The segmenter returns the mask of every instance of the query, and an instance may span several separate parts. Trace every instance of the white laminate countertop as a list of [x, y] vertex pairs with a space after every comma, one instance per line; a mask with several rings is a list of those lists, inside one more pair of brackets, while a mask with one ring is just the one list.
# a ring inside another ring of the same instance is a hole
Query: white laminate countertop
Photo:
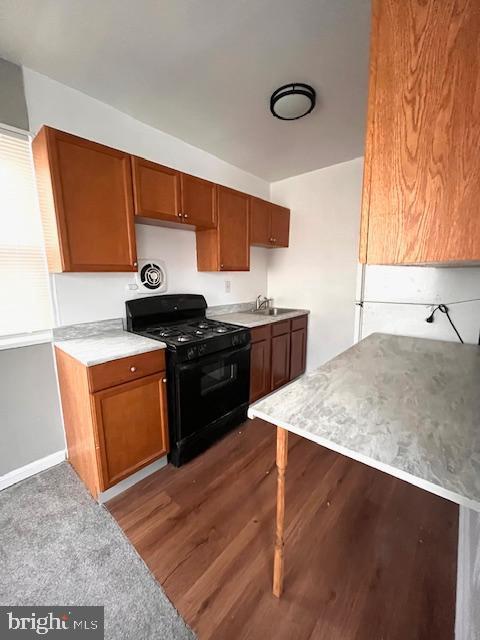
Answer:
[[225, 323], [230, 323], [250, 328], [266, 325], [301, 316], [307, 315], [311, 312], [307, 310], [296, 309], [292, 309], [287, 312], [274, 316], [269, 316], [261, 314], [257, 314], [252, 312], [236, 312], [223, 314], [219, 315], [209, 316], [210, 319]]
[[302, 436], [330, 449], [409, 482], [421, 488], [480, 512], [480, 346], [383, 334], [373, 334], [329, 362], [252, 405], [249, 410], [249, 418], [257, 417]]
[[92, 366], [110, 361], [166, 348], [166, 344], [160, 341], [154, 340], [125, 331], [121, 327], [121, 319], [119, 325], [117, 321], [108, 321], [104, 323], [90, 323], [66, 328], [62, 328], [62, 338], [54, 339], [54, 345], [86, 366]]

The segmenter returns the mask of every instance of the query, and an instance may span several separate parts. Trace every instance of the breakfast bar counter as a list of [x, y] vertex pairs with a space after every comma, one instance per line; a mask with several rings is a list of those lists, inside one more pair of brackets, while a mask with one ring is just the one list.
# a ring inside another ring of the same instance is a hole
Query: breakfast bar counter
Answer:
[[284, 493], [289, 431], [297, 434], [344, 455], [409, 482], [423, 489], [480, 512], [480, 350], [479, 346], [382, 334], [373, 334], [318, 369], [308, 373], [284, 388], [271, 394], [250, 407], [249, 418], [257, 417], [277, 426], [277, 458], [278, 478], [274, 592], [278, 597], [282, 591]]

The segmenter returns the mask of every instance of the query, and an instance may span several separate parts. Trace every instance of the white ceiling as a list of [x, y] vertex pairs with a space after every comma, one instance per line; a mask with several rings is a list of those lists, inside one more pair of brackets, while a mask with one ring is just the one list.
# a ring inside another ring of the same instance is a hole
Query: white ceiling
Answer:
[[[178, 137], [254, 174], [271, 181], [317, 169], [362, 155], [367, 91], [370, 0], [40, 0], [0, 0], [0, 56], [33, 69], [109, 104], [148, 124]], [[284, 122], [273, 118], [269, 111], [269, 96], [279, 86], [293, 81], [313, 84], [319, 98], [316, 110], [300, 121]]]

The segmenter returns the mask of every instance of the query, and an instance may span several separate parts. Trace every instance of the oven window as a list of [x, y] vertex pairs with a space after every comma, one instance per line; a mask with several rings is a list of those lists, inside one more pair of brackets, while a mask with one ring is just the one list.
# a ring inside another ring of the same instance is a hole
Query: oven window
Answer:
[[238, 365], [235, 363], [228, 364], [214, 363], [210, 365], [206, 365], [201, 368], [200, 387], [200, 392], [202, 396], [206, 395], [211, 392], [219, 389], [229, 384], [229, 383], [237, 379]]

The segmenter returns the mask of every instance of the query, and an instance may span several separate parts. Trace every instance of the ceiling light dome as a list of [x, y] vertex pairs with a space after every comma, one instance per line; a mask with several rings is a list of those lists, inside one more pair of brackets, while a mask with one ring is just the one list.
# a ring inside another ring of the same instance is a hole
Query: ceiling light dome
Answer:
[[291, 83], [278, 88], [272, 95], [270, 101], [270, 109], [272, 114], [276, 117], [282, 120], [296, 120], [308, 114], [314, 109], [316, 102], [316, 92], [311, 86], [303, 83]]

